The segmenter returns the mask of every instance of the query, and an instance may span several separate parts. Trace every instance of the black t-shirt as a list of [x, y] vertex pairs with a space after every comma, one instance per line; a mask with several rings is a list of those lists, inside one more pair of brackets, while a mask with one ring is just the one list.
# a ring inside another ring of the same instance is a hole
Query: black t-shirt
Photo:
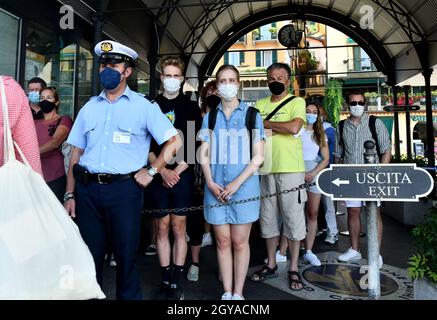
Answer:
[[[195, 140], [196, 136], [202, 125], [202, 118], [200, 109], [197, 103], [191, 100], [183, 94], [181, 94], [175, 98], [170, 100], [160, 94], [155, 100], [159, 105], [162, 111], [168, 118], [175, 128], [183, 134], [184, 145], [184, 149], [180, 149], [177, 156], [177, 159], [181, 159], [179, 153], [183, 152], [183, 160], [189, 164], [189, 168], [183, 172], [194, 172], [194, 165], [192, 159], [195, 159], [195, 152], [200, 144], [201, 143]], [[154, 152], [157, 157], [162, 150], [162, 146], [159, 146], [152, 138], [152, 142], [150, 152]], [[171, 165], [167, 165], [166, 168], [173, 169], [177, 167], [177, 163]], [[192, 133], [188, 134], [188, 129], [194, 126], [194, 130], [190, 129]], [[189, 121], [192, 124], [189, 126]]]
[[41, 110], [37, 112], [35, 112], [33, 108], [30, 107], [31, 109], [32, 114], [33, 118], [33, 120], [37, 120], [44, 119], [44, 115], [42, 111], [43, 110]]

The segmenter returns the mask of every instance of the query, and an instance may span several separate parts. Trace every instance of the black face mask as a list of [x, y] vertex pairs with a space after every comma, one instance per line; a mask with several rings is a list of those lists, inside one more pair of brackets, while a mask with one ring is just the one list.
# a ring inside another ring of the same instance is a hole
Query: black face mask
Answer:
[[206, 97], [205, 101], [208, 107], [212, 110], [212, 109], [216, 109], [218, 105], [219, 105], [221, 101], [220, 97], [219, 97], [215, 95], [211, 95], [207, 97]]
[[56, 108], [56, 104], [54, 102], [46, 101], [48, 100], [43, 100], [39, 102], [39, 105], [43, 113], [49, 113]]
[[269, 83], [269, 88], [273, 95], [278, 95], [282, 94], [285, 90], [285, 85], [282, 83], [276, 81], [274, 82]]

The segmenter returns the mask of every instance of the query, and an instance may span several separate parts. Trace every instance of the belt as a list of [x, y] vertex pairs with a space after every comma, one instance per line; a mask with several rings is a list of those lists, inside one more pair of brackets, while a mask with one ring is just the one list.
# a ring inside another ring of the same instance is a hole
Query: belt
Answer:
[[88, 173], [87, 177], [89, 181], [95, 181], [100, 184], [104, 184], [103, 185], [112, 183], [118, 181], [133, 178], [136, 173], [137, 172], [132, 172], [134, 173], [124, 174], [94, 174]]

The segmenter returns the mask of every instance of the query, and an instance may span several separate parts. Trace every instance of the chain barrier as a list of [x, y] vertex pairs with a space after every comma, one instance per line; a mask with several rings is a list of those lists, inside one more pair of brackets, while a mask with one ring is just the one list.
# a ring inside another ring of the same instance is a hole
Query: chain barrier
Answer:
[[199, 211], [208, 208], [206, 209], [216, 208], [235, 205], [242, 204], [249, 202], [261, 200], [266, 199], [285, 194], [292, 192], [296, 192], [301, 189], [306, 189], [317, 184], [313, 182], [311, 183], [305, 183], [291, 189], [281, 191], [273, 194], [263, 195], [256, 197], [235, 201], [231, 201], [224, 203], [220, 203], [212, 205], [204, 205], [193, 207], [178, 208], [170, 209], [147, 209], [143, 210], [143, 213], [148, 214], [156, 213], [160, 214], [165, 213], [175, 213], [188, 211], [192, 212], [195, 211]]

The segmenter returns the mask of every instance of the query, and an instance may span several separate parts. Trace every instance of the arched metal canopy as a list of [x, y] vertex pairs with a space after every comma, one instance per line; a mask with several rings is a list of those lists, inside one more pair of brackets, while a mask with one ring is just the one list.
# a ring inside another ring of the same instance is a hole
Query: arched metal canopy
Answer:
[[[397, 83], [437, 63], [437, 45], [428, 41], [437, 39], [437, 0], [353, 0], [302, 0], [298, 1], [276, 0], [265, 1], [253, 0], [233, 1], [189, 0], [185, 1], [175, 0], [141, 0], [155, 17], [160, 43], [158, 54], [178, 53], [184, 56], [188, 62], [186, 77], [195, 88], [198, 79], [209, 75], [220, 57], [241, 36], [259, 26], [273, 21], [290, 19], [295, 16], [302, 16], [309, 20], [324, 23], [343, 32], [355, 40], [370, 56], [379, 70], [386, 73], [391, 83]], [[374, 12], [374, 29], [361, 29], [359, 25], [365, 11], [371, 8]]]

